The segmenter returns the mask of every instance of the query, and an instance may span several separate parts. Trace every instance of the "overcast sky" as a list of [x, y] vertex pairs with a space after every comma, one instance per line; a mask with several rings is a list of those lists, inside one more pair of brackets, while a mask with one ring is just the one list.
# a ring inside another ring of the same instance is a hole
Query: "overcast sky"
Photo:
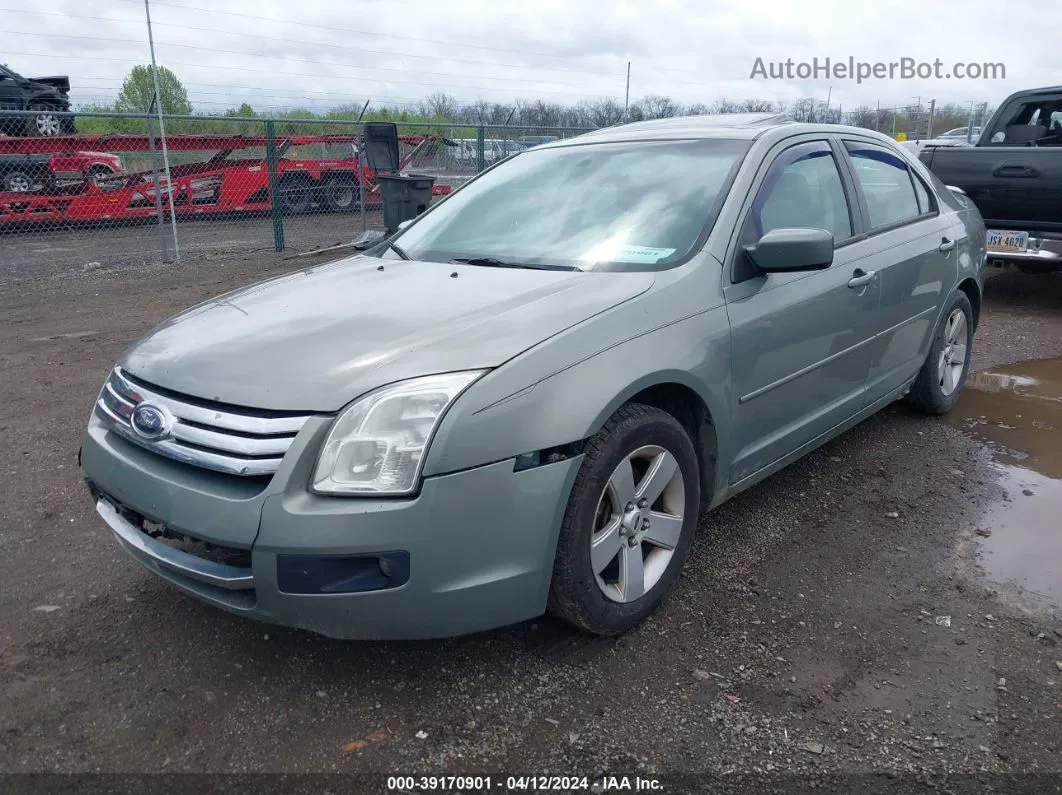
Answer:
[[[903, 105], [917, 101], [995, 102], [1019, 88], [1062, 83], [1062, 18], [1055, 0], [1022, 0], [1019, 44], [1003, 34], [1013, 27], [1006, 14], [1016, 4], [984, 0], [887, 3], [850, 0], [722, 0], [616, 0], [539, 0], [509, 4], [495, 0], [373, 0], [345, 3], [334, 0], [153, 0], [151, 7], [158, 61], [174, 70], [186, 85], [196, 111], [218, 111], [247, 100], [258, 110], [359, 104], [369, 98], [377, 105], [405, 103], [441, 90], [464, 101], [536, 98], [564, 103], [610, 96], [623, 102], [627, 63], [631, 61], [631, 99], [661, 93], [685, 103], [751, 98], [787, 101], [810, 95], [850, 109], [860, 104]], [[25, 76], [70, 74], [75, 102], [112, 101], [130, 67], [149, 60], [143, 0], [0, 0], [0, 59]], [[891, 62], [906, 56], [925, 63], [940, 58], [949, 72], [954, 62], [1003, 62], [1006, 80], [838, 80], [818, 79], [771, 81], [749, 79], [757, 57], [770, 61], [823, 59]]]

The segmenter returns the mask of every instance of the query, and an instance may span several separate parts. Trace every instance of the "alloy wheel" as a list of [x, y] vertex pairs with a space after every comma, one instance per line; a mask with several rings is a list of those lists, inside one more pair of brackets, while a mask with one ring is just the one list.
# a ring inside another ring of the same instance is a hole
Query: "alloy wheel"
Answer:
[[54, 136], [59, 134], [61, 130], [61, 122], [57, 115], [50, 113], [40, 113], [35, 118], [35, 124], [37, 132], [43, 136]]
[[945, 336], [944, 345], [938, 365], [938, 383], [945, 396], [951, 395], [959, 385], [964, 368], [967, 354], [967, 323], [965, 314], [961, 308], [955, 308], [949, 316], [944, 331]]
[[598, 587], [609, 600], [622, 603], [632, 602], [649, 593], [662, 577], [680, 541], [684, 521], [685, 503], [685, 486], [678, 459], [661, 446], [649, 445], [638, 448], [623, 459], [611, 475], [599, 500], [590, 545], [591, 565]]

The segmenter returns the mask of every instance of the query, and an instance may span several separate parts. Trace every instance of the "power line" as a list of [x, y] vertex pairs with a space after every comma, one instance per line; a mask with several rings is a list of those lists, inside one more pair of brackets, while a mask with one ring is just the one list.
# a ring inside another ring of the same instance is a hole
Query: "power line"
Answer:
[[[395, 39], [435, 44], [450, 47], [456, 47], [523, 55], [535, 58], [570, 59], [570, 56], [482, 45], [469, 44], [460, 42], [406, 36], [347, 28], [317, 23], [313, 23], [290, 19], [285, 19], [283, 25], [288, 26], [293, 25], [370, 37]], [[180, 5], [162, 0], [152, 0], [153, 6], [171, 7], [183, 12], [196, 11], [238, 17], [276, 24], [277, 20], [273, 18], [224, 10]], [[703, 73], [697, 70], [679, 69], [652, 65], [653, 72], [668, 72], [703, 77]], [[622, 57], [618, 55], [614, 56], [624, 62], [629, 58], [625, 53]], [[139, 2], [139, 0], [121, 0], [125, 2]], [[703, 85], [703, 80], [695, 84]]]
[[[325, 61], [284, 55], [262, 55], [238, 53], [230, 49], [209, 47], [157, 40], [157, 45], [190, 49], [268, 60], [281, 60], [320, 65], [335, 66], [372, 71], [383, 71], [410, 74], [411, 70], [383, 67], [355, 65], [348, 62]], [[40, 37], [98, 41], [109, 43], [143, 43], [137, 39], [122, 39], [70, 34], [42, 34], [38, 32], [9, 30], [4, 32], [14, 35], [35, 36]], [[541, 81], [528, 78], [480, 77], [476, 79], [490, 80], [503, 82], [538, 83], [549, 85], [567, 85], [567, 83], [556, 81]], [[432, 72], [433, 76], [446, 77], [467, 78], [467, 75], [438, 72]]]
[[[385, 55], [436, 60], [482, 66], [492, 66], [515, 69], [528, 67], [522, 64], [455, 58], [449, 55], [425, 54], [384, 50], [371, 50], [360, 47], [352, 48], [348, 45], [299, 40], [277, 36], [270, 36], [240, 31], [226, 31], [227, 35], [237, 35], [261, 40], [276, 41], [292, 44], [339, 49], [347, 51], [354, 49], [359, 53]], [[123, 22], [138, 23], [139, 20], [88, 15], [18, 9], [0, 8], [0, 12], [42, 16], [53, 16], [111, 22]], [[535, 66], [536, 71], [552, 71], [579, 74], [594, 74], [614, 78], [616, 73], [591, 69], [564, 67], [545, 67]], [[172, 23], [153, 21], [153, 27], [167, 27], [202, 32], [217, 32], [216, 29]], [[115, 41], [135, 41], [126, 39], [115, 39]]]
[[[424, 86], [435, 86], [459, 91], [464, 90], [499, 92], [505, 93], [509, 96], [522, 90], [531, 94], [532, 89], [510, 89], [467, 84], [455, 86], [451, 83], [436, 83], [424, 80], [402, 80], [390, 78], [372, 78], [375, 82], [384, 84], [399, 83]], [[301, 77], [321, 78], [321, 73], [303, 73], [278, 70], [274, 68], [266, 69], [231, 66], [224, 66], [223, 70]], [[78, 60], [91, 60], [127, 63], [140, 63], [142, 59], [132, 58], [111, 58], [98, 56], [78, 55]], [[534, 90], [532, 93], [570, 97], [575, 96], [586, 97], [586, 92], [575, 89], [570, 91], [552, 91]], [[215, 65], [168, 61], [168, 65], [199, 69], [209, 69], [215, 72], [219, 69]], [[6, 54], [38, 57], [41, 53], [30, 53], [5, 50]], [[363, 68], [347, 65], [333, 64], [351, 69]]]

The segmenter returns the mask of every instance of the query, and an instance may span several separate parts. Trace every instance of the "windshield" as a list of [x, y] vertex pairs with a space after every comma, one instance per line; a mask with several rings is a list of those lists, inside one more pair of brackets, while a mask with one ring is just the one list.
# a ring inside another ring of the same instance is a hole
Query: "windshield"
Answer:
[[736, 140], [709, 139], [692, 141], [628, 142], [527, 150], [482, 175], [421, 218], [393, 239], [411, 259], [447, 262], [458, 259], [491, 260], [527, 266], [611, 270], [644, 270], [664, 268], [685, 259], [713, 221], [749, 142]]

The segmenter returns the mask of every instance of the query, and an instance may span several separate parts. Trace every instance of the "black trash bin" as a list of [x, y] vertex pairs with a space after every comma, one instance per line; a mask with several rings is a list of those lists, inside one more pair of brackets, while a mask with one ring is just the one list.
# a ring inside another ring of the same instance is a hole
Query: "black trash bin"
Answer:
[[376, 177], [381, 190], [384, 226], [388, 233], [396, 232], [401, 222], [415, 218], [427, 209], [431, 200], [434, 177], [419, 175], [387, 175], [381, 174]]

